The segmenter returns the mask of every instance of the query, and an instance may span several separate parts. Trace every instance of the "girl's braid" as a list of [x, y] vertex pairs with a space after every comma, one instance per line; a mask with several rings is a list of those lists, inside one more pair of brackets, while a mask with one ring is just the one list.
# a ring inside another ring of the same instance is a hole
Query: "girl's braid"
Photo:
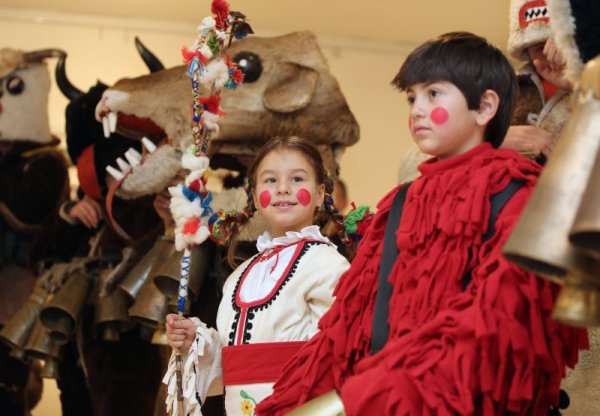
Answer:
[[325, 185], [324, 206], [326, 211], [328, 212], [332, 219], [337, 225], [337, 233], [342, 242], [346, 245], [352, 244], [352, 242], [348, 235], [347, 235], [345, 226], [343, 221], [344, 219], [335, 206], [332, 194], [334, 187], [334, 183], [333, 181], [328, 170], [326, 177], [324, 181]]
[[243, 211], [236, 211], [234, 210], [226, 212], [220, 211], [215, 212], [209, 219], [209, 228], [211, 232], [211, 238], [221, 244], [225, 244], [229, 242], [234, 232], [239, 231], [240, 227], [247, 223], [254, 214], [256, 210], [254, 203], [252, 191], [252, 182], [247, 178], [244, 179], [244, 190], [247, 196], [247, 204]]

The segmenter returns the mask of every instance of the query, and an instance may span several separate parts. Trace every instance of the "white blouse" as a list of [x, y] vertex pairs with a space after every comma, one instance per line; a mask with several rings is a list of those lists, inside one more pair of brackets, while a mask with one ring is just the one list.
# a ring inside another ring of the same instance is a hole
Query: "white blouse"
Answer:
[[[217, 317], [217, 330], [207, 327], [196, 318], [197, 334], [184, 366], [184, 395], [193, 404], [196, 391], [203, 401], [207, 396], [222, 393], [221, 350], [222, 346], [276, 342], [306, 341], [318, 331], [318, 321], [333, 303], [333, 291], [341, 275], [349, 266], [348, 262], [328, 239], [320, 233], [318, 226], [308, 226], [297, 232], [288, 232], [285, 236], [273, 238], [266, 231], [257, 240], [258, 254], [245, 261], [230, 275], [225, 283]], [[228, 415], [249, 415], [254, 406], [271, 393], [273, 382], [238, 385], [225, 386], [225, 407]], [[174, 372], [170, 368], [163, 381], [169, 385], [167, 404], [176, 405], [174, 397], [175, 391]], [[191, 405], [191, 416], [201, 415], [199, 405]]]

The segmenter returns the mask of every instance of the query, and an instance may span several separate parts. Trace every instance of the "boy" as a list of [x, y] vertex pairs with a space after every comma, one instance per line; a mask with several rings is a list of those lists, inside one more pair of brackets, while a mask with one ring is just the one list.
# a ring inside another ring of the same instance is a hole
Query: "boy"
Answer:
[[[551, 314], [558, 287], [503, 260], [500, 251], [535, 184], [540, 167], [510, 150], [497, 150], [507, 130], [512, 111], [515, 91], [515, 74], [501, 52], [478, 36], [463, 32], [445, 34], [422, 45], [409, 56], [392, 83], [407, 94], [410, 107], [409, 127], [419, 149], [435, 157], [420, 165], [421, 176], [408, 187], [399, 186], [384, 198], [360, 246], [355, 259], [335, 290], [336, 302], [319, 323], [321, 331], [289, 361], [271, 396], [258, 405], [258, 415], [280, 415], [313, 398], [334, 390], [347, 415], [463, 415], [544, 414], [558, 399], [559, 386], [566, 365], [574, 366], [580, 344], [585, 346], [585, 331], [564, 327], [552, 321]], [[396, 195], [406, 192], [400, 218], [391, 212], [397, 211]], [[498, 213], [490, 214], [498, 205], [495, 194], [507, 196]], [[391, 234], [392, 255], [387, 241]]]

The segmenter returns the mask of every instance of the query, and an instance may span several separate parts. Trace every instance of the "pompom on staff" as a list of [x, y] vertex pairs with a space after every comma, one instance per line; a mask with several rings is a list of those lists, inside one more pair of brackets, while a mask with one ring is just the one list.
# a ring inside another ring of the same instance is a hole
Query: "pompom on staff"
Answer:
[[[212, 212], [210, 205], [212, 197], [206, 186], [209, 163], [207, 152], [212, 134], [217, 133], [219, 128], [218, 122], [225, 114], [220, 108], [220, 92], [222, 88], [235, 89], [243, 80], [243, 73], [224, 51], [230, 45], [233, 39], [243, 39], [253, 32], [244, 14], [229, 10], [229, 4], [224, 0], [213, 0], [211, 7], [212, 16], [205, 17], [198, 28], [198, 37], [191, 48], [182, 48], [182, 54], [192, 86], [192, 130], [193, 144], [185, 150], [182, 159], [182, 167], [190, 172], [183, 183], [168, 189], [172, 197], [170, 207], [175, 223], [175, 246], [178, 251], [184, 251], [181, 262], [181, 274], [177, 304], [178, 314], [181, 320], [186, 309], [191, 253], [191, 248], [204, 242], [210, 235], [207, 218]], [[167, 412], [175, 416], [201, 415], [200, 404], [187, 384], [193, 384], [193, 380], [182, 381], [182, 355], [180, 349], [176, 350], [165, 379], [168, 385]], [[172, 364], [175, 364], [175, 380], [172, 380]], [[207, 91], [209, 95], [203, 96], [201, 91]], [[177, 406], [173, 405], [176, 392]]]

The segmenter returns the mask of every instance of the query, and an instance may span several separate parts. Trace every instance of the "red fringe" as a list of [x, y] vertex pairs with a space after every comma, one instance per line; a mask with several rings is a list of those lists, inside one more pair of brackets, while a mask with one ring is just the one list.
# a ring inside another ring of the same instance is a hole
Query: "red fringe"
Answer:
[[212, 113], [217, 114], [223, 115], [224, 114], [219, 108], [221, 96], [219, 95], [212, 95], [205, 97], [201, 97], [197, 100], [204, 106], [204, 110]]
[[216, 27], [221, 30], [227, 29], [227, 20], [229, 13], [229, 4], [224, 0], [213, 0], [211, 7], [212, 14], [215, 14]]
[[186, 64], [188, 64], [192, 61], [194, 57], [198, 57], [198, 59], [203, 63], [201, 64], [205, 65], [209, 62], [209, 58], [203, 55], [201, 52], [197, 51], [192, 51], [190, 50], [186, 47], [182, 47], [182, 51], [181, 51], [183, 59]]

